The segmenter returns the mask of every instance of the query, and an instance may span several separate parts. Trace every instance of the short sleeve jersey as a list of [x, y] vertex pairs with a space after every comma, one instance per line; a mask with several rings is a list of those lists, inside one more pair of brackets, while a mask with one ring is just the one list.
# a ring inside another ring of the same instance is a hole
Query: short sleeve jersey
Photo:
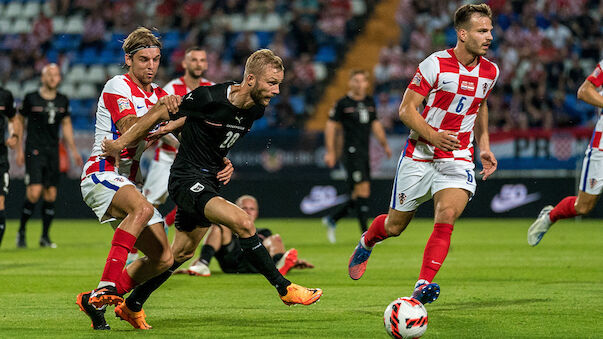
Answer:
[[106, 83], [98, 101], [96, 116], [95, 133], [95, 139], [91, 155], [83, 169], [82, 178], [99, 171], [114, 171], [128, 178], [135, 183], [140, 183], [142, 179], [139, 168], [139, 161], [145, 147], [145, 142], [141, 141], [138, 145], [122, 150], [119, 169], [115, 168], [115, 159], [111, 157], [107, 158], [99, 157], [102, 152], [101, 145], [103, 139], [116, 139], [122, 134], [117, 130], [116, 122], [128, 115], [133, 115], [140, 117], [147, 113], [150, 108], [157, 103], [159, 99], [167, 94], [162, 88], [155, 84], [151, 83], [151, 92], [147, 92], [140, 88], [129, 76], [129, 74], [115, 76]]
[[339, 100], [329, 114], [329, 119], [341, 123], [344, 134], [344, 149], [347, 154], [357, 154], [360, 156], [368, 157], [369, 147], [369, 141], [372, 123], [376, 118], [376, 107], [375, 102], [372, 96], [366, 96], [363, 100], [357, 101], [346, 95], [346, 96]]
[[53, 100], [46, 100], [40, 95], [39, 91], [29, 93], [25, 95], [19, 114], [23, 115], [27, 120], [26, 152], [30, 152], [34, 149], [49, 149], [58, 151], [59, 135], [59, 129], [61, 121], [66, 117], [70, 116], [69, 99], [64, 95], [58, 92]]
[[458, 61], [452, 49], [434, 52], [421, 63], [407, 88], [426, 97], [426, 105], [422, 113], [423, 118], [436, 131], [450, 130], [458, 133], [458, 139], [461, 145], [459, 149], [454, 151], [444, 151], [432, 145], [415, 131], [411, 131], [404, 150], [404, 156], [420, 161], [473, 161], [473, 130], [478, 111], [481, 105], [486, 99], [497, 81], [499, 74], [499, 67], [484, 57], [480, 57], [475, 67], [466, 67]]
[[5, 134], [6, 126], [6, 118], [13, 118], [15, 115], [14, 99], [10, 91], [0, 88], [0, 134], [1, 138], [0, 147], [0, 163], [7, 153], [7, 148], [4, 142], [6, 138]]
[[[587, 152], [591, 149], [596, 149], [603, 152], [603, 146], [601, 143], [601, 139], [603, 132], [603, 111], [600, 106], [598, 112], [599, 113], [599, 117], [594, 129], [592, 138], [588, 148]], [[599, 94], [603, 95], [603, 59], [597, 65], [592, 73], [587, 77], [587, 81], [591, 82], [598, 90]]]
[[201, 172], [215, 174], [224, 167], [223, 159], [238, 140], [248, 133], [254, 121], [262, 117], [264, 113], [264, 107], [255, 105], [248, 109], [242, 109], [235, 106], [227, 99], [234, 82], [228, 82], [209, 86], [199, 87], [183, 97], [179, 112], [171, 117], [177, 119], [183, 116], [187, 118], [182, 130], [179, 150], [170, 173], [175, 176], [194, 176]]
[[[179, 77], [167, 83], [163, 88], [167, 94], [174, 95], [184, 96], [192, 90], [187, 87], [183, 77]], [[159, 140], [155, 153], [155, 160], [159, 160], [161, 156], [160, 153], [170, 156], [172, 160], [178, 150], [173, 146], [169, 145]], [[210, 86], [214, 85], [214, 83], [204, 78], [200, 79], [199, 86]]]

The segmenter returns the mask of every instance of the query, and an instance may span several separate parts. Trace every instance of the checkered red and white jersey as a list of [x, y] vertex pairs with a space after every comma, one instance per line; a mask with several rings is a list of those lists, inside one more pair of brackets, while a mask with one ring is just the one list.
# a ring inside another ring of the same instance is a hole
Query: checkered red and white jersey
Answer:
[[139, 160], [145, 148], [145, 142], [141, 141], [136, 147], [127, 148], [122, 151], [119, 168], [115, 168], [115, 159], [111, 157], [106, 158], [98, 156], [102, 153], [101, 143], [104, 138], [116, 140], [121, 134], [118, 130], [115, 123], [122, 118], [131, 114], [140, 117], [147, 113], [152, 106], [157, 103], [159, 99], [167, 94], [162, 88], [153, 83], [151, 92], [146, 92], [134, 83], [128, 74], [115, 76], [106, 83], [98, 101], [96, 116], [95, 133], [95, 140], [91, 156], [83, 168], [82, 179], [95, 172], [114, 171], [126, 177], [135, 183], [140, 183], [142, 179], [139, 168]]
[[[193, 89], [188, 88], [184, 80], [184, 77], [179, 77], [168, 82], [163, 88], [169, 95], [175, 95], [184, 96]], [[167, 161], [173, 161], [178, 149], [159, 140], [157, 147], [155, 151], [155, 161], [159, 161], [160, 159], [164, 159]], [[204, 78], [200, 79], [199, 86], [211, 86], [215, 84], [215, 83]]]
[[478, 110], [481, 104], [487, 97], [494, 86], [499, 75], [498, 65], [481, 56], [476, 66], [470, 68], [463, 65], [458, 61], [452, 48], [434, 53], [421, 62], [408, 88], [426, 97], [427, 102], [422, 114], [426, 122], [436, 131], [450, 130], [458, 133], [458, 139], [461, 145], [459, 149], [454, 151], [444, 151], [431, 145], [427, 140], [419, 136], [416, 131], [412, 130], [405, 146], [404, 155], [418, 161], [473, 161], [473, 129]]
[[[589, 148], [594, 148], [603, 151], [603, 146], [601, 143], [601, 139], [603, 132], [603, 110], [600, 106], [598, 111], [599, 117], [595, 127]], [[597, 65], [592, 73], [587, 78], [593, 85], [599, 89], [599, 94], [603, 95], [603, 59]]]

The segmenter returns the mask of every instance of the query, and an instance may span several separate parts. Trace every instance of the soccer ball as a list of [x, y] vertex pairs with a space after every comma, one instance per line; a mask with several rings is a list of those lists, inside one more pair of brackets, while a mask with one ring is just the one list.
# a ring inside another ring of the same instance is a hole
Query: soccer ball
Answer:
[[392, 338], [418, 338], [423, 335], [427, 328], [428, 320], [427, 311], [421, 302], [411, 297], [402, 297], [395, 300], [388, 305], [384, 313], [384, 325], [387, 332]]

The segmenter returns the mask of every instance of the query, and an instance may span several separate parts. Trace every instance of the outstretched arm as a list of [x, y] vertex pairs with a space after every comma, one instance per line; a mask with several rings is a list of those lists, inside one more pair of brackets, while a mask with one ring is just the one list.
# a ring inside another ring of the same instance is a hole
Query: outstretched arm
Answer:
[[487, 102], [485, 99], [479, 108], [474, 128], [474, 131], [477, 143], [480, 150], [480, 158], [483, 168], [480, 173], [482, 176], [482, 180], [486, 180], [497, 168], [497, 161], [494, 155], [490, 150], [488, 126], [488, 111]]

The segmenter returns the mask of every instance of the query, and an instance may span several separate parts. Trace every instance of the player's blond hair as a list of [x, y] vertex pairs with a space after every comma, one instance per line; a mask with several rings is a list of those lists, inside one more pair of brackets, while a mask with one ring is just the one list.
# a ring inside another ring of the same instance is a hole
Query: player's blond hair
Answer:
[[492, 21], [492, 12], [490, 7], [486, 4], [478, 4], [480, 5], [472, 4], [467, 4], [460, 7], [455, 11], [454, 18], [454, 28], [457, 30], [462, 29], [466, 29], [471, 17], [474, 13], [478, 13], [479, 15], [488, 17]]
[[124, 41], [122, 47], [125, 53], [132, 56], [138, 51], [145, 48], [155, 47], [159, 48], [163, 47], [158, 37], [153, 34], [152, 31], [145, 27], [139, 27], [131, 32]]
[[350, 79], [359, 74], [360, 74], [364, 75], [367, 80], [370, 79], [370, 75], [368, 71], [364, 69], [353, 69], [350, 73]]
[[257, 200], [254, 196], [250, 195], [241, 195], [235, 202], [235, 204], [240, 207], [241, 206], [243, 201], [246, 200], [252, 200], [258, 207], [258, 203]]
[[248, 74], [253, 74], [257, 77], [261, 75], [265, 68], [270, 65], [282, 71], [284, 71], [283, 61], [280, 57], [274, 54], [271, 50], [267, 49], [262, 49], [253, 53], [247, 60], [245, 66], [244, 78], [247, 78]]

